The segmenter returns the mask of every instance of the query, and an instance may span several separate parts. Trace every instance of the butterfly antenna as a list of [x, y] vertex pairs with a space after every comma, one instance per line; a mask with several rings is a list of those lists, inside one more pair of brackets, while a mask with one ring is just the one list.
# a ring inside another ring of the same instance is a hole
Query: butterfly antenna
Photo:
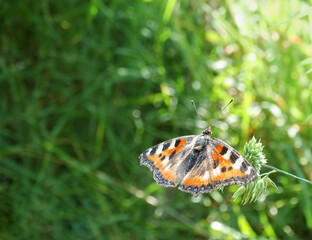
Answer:
[[233, 97], [230, 101], [219, 113], [211, 122], [209, 125], [210, 127], [213, 123], [223, 112], [234, 100]]
[[199, 118], [203, 126], [203, 128], [206, 128], [204, 123], [201, 118], [198, 112], [194, 101], [192, 99], [191, 101], [192, 103]]

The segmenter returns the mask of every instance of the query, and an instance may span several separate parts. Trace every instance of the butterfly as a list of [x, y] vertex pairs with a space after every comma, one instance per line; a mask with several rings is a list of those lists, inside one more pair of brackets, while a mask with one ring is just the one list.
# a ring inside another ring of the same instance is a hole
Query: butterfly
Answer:
[[211, 192], [222, 186], [226, 186], [236, 184], [245, 186], [257, 179], [258, 175], [253, 167], [241, 154], [228, 144], [217, 138], [211, 138], [212, 132], [211, 127], [207, 127], [200, 135], [193, 135], [178, 137], [161, 143], [148, 149], [139, 155], [140, 164], [149, 168], [153, 173], [154, 180], [157, 182], [157, 186], [176, 187], [179, 183], [179, 190], [192, 194], [196, 196], [201, 193]]

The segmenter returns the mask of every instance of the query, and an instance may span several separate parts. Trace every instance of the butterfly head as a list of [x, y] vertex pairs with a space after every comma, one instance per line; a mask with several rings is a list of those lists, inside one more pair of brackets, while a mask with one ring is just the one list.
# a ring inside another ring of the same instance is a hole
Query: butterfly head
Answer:
[[201, 135], [200, 134], [196, 140], [196, 142], [194, 148], [196, 150], [202, 150], [205, 146], [211, 139], [211, 136], [212, 132], [210, 127], [209, 127], [205, 129]]
[[203, 135], [206, 135], [211, 136], [212, 133], [211, 128], [210, 126], [203, 131]]

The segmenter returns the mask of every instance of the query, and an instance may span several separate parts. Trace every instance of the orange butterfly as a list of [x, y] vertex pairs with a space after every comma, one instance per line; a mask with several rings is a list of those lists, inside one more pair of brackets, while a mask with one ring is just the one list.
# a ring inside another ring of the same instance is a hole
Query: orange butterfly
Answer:
[[148, 149], [139, 155], [140, 164], [148, 167], [154, 174], [154, 178], [158, 185], [169, 187], [175, 187], [180, 183], [179, 190], [190, 193], [196, 196], [201, 192], [203, 193], [210, 192], [221, 186], [225, 186], [235, 184], [246, 185], [257, 179], [257, 174], [253, 166], [234, 149], [229, 145], [223, 141], [217, 138], [211, 138], [212, 131], [209, 126], [202, 134], [179, 137], [166, 141]]

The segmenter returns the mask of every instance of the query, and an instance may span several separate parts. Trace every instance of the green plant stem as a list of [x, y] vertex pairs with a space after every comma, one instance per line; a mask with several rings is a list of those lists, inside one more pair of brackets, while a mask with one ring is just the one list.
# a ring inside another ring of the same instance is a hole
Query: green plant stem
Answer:
[[[260, 176], [264, 176], [267, 175], [267, 176], [273, 173], [277, 172], [277, 170], [273, 170], [271, 171], [266, 173], [260, 174]], [[262, 164], [262, 166], [263, 166], [263, 165]]]
[[312, 184], [312, 181], [305, 179], [302, 178], [294, 175], [287, 172], [274, 167], [269, 165], [264, 164], [260, 164], [264, 167], [265, 167], [276, 170], [278, 172], [279, 172], [283, 173], [287, 175], [295, 178], [308, 183], [311, 184]]

